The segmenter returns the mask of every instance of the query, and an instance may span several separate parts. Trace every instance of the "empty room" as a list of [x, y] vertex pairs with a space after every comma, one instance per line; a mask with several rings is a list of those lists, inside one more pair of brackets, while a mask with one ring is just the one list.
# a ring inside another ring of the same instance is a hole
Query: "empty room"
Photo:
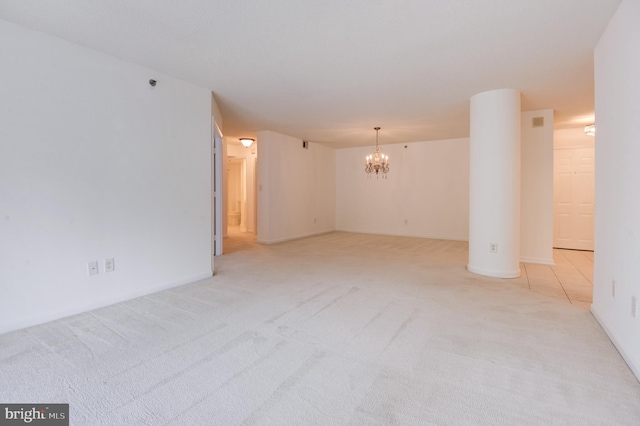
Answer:
[[0, 10], [0, 424], [143, 425], [640, 425], [640, 222], [637, 120], [640, 113], [640, 0], [447, 1], [443, 0], [294, 2], [226, 1], [48, 2], [4, 0]]

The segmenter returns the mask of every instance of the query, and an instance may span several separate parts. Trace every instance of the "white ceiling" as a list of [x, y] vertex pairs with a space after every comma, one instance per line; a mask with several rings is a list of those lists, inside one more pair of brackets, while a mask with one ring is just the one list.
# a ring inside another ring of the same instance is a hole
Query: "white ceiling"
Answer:
[[380, 144], [467, 137], [469, 133], [469, 97], [490, 89], [513, 88], [522, 91], [522, 110], [554, 108], [556, 128], [576, 127], [593, 121], [593, 49], [621, 0], [275, 0], [96, 0], [1, 0], [0, 17], [212, 89], [222, 110], [226, 137], [254, 136], [258, 130], [271, 130], [336, 147], [370, 144], [375, 140], [374, 126], [380, 126]]

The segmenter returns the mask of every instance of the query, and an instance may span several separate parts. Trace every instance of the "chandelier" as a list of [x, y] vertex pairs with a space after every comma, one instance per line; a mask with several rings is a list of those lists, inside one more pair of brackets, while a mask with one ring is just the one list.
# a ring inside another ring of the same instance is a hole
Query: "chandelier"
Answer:
[[366, 164], [365, 171], [370, 177], [372, 173], [376, 173], [376, 178], [381, 172], [384, 179], [389, 171], [389, 165], [388, 156], [382, 153], [379, 148], [378, 143], [378, 132], [380, 129], [380, 127], [373, 127], [376, 132], [376, 142], [375, 149], [374, 153], [366, 157]]

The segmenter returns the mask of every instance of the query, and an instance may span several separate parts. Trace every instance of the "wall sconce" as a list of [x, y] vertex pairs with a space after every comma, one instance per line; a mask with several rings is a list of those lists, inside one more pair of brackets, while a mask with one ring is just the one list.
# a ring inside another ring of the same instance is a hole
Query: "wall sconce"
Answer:
[[241, 138], [239, 139], [243, 146], [247, 148], [251, 146], [255, 140], [256, 139], [250, 138]]
[[590, 136], [595, 136], [595, 124], [589, 124], [591, 125], [586, 125], [584, 128], [585, 133]]

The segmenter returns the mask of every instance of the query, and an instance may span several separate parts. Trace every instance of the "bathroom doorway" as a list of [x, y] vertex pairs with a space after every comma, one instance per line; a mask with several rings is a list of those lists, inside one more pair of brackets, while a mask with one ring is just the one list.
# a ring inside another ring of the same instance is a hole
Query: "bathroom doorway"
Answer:
[[227, 179], [227, 230], [228, 234], [247, 232], [247, 202], [246, 179], [246, 158], [228, 158]]
[[245, 147], [238, 141], [229, 139], [225, 141], [226, 153], [225, 169], [226, 173], [225, 180], [225, 237], [224, 242], [225, 246], [224, 253], [226, 254], [246, 249], [250, 244], [255, 244], [257, 219], [256, 180], [257, 154], [256, 141], [251, 147]]

